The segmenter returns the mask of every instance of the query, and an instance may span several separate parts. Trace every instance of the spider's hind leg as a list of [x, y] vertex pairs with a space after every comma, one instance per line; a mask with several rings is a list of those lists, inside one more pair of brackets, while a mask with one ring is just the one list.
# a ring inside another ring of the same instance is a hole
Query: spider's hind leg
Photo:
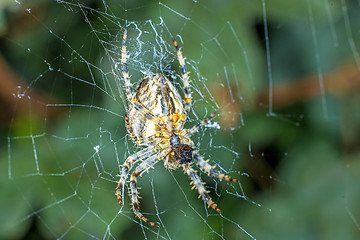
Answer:
[[133, 172], [130, 179], [130, 193], [132, 208], [134, 213], [138, 218], [152, 226], [159, 227], [159, 225], [152, 222], [145, 217], [143, 215], [140, 211], [139, 204], [139, 195], [137, 185], [137, 177], [141, 175], [144, 171], [146, 171], [159, 161], [159, 159], [158, 155], [153, 155], [143, 162], [138, 166], [136, 168]]
[[127, 158], [122, 167], [121, 172], [120, 178], [118, 184], [118, 185], [115, 191], [115, 195], [117, 196], [118, 201], [120, 205], [123, 205], [122, 199], [124, 188], [128, 174], [129, 169], [137, 162], [142, 160], [145, 158], [147, 158], [152, 155], [154, 151], [154, 147], [148, 147], [134, 154]]

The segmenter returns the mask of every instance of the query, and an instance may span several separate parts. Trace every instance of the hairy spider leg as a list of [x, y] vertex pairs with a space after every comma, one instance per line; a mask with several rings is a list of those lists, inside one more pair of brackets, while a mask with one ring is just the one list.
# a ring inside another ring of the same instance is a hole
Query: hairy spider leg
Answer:
[[220, 179], [220, 181], [222, 180], [234, 182], [239, 182], [239, 180], [235, 179], [232, 178], [214, 169], [216, 167], [214, 167], [209, 164], [208, 165], [208, 161], [205, 161], [199, 154], [194, 151], [193, 154], [193, 158], [200, 167], [202, 171], [203, 171], [209, 175]]
[[180, 64], [181, 74], [184, 87], [185, 96], [184, 103], [184, 109], [187, 115], [188, 111], [189, 112], [191, 105], [192, 98], [191, 93], [188, 77], [188, 73], [186, 68], [184, 56], [183, 58], [182, 53], [178, 46], [178, 45], [175, 39], [173, 39], [173, 42], [176, 48], [177, 52], [178, 60]]
[[217, 111], [216, 109], [214, 112], [213, 112], [207, 117], [199, 123], [191, 128], [185, 136], [188, 137], [189, 137], [200, 130], [202, 127], [206, 125], [209, 120], [210, 120], [216, 115]]
[[130, 78], [128, 70], [127, 59], [126, 45], [127, 35], [127, 30], [125, 29], [123, 36], [122, 46], [121, 55], [121, 66], [123, 78], [124, 78], [126, 95], [129, 102], [130, 102], [133, 94], [131, 89], [132, 85], [131, 86]]
[[157, 155], [155, 155], [150, 157], [143, 162], [139, 165], [136, 168], [133, 172], [130, 179], [130, 186], [131, 192], [130, 192], [132, 208], [134, 213], [138, 218], [152, 226], [159, 227], [159, 225], [152, 222], [145, 217], [143, 215], [140, 211], [139, 204], [139, 195], [137, 185], [137, 177], [141, 175], [144, 171], [146, 171], [162, 159]]
[[139, 145], [145, 144], [148, 145], [157, 145], [159, 139], [163, 139], [166, 138], [166, 139], [170, 138], [171, 135], [170, 134], [166, 132], [161, 132], [161, 131], [151, 136], [144, 138], [138, 139], [140, 140], [134, 141], [134, 142]]
[[203, 183], [200, 178], [196, 173], [194, 169], [189, 165], [191, 164], [184, 164], [183, 167], [184, 170], [192, 180], [191, 184], [195, 184], [194, 185], [192, 189], [195, 188], [197, 189], [199, 194], [200, 194], [199, 199], [201, 196], [203, 200], [207, 203], [208, 207], [211, 207], [219, 213], [221, 213], [220, 209], [218, 207], [217, 209], [217, 204], [214, 203], [209, 195], [208, 196], [209, 191], [207, 191]]
[[116, 189], [115, 194], [117, 197], [118, 201], [120, 205], [123, 205], [122, 199], [124, 188], [128, 174], [129, 169], [137, 162], [142, 160], [151, 156], [155, 151], [154, 147], [150, 146], [128, 157], [124, 163], [121, 170], [122, 170], [121, 173], [117, 188]]
[[125, 113], [125, 118], [127, 129], [133, 141], [133, 142], [137, 142], [137, 138], [134, 133], [132, 128], [129, 122], [129, 119], [127, 113]]

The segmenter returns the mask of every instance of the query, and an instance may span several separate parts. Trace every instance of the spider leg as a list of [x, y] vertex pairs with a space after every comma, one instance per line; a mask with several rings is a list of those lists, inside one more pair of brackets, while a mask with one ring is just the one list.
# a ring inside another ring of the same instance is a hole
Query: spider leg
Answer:
[[132, 208], [134, 213], [138, 218], [152, 226], [159, 227], [159, 225], [152, 222], [145, 217], [143, 215], [140, 211], [139, 204], [139, 195], [137, 185], [137, 177], [141, 175], [144, 171], [146, 171], [154, 165], [160, 160], [158, 155], [154, 155], [149, 158], [136, 167], [136, 168], [133, 172], [130, 179], [130, 188], [131, 190], [130, 195], [132, 204]]
[[125, 114], [125, 118], [127, 129], [133, 141], [133, 142], [137, 142], [137, 138], [133, 132], [133, 130], [129, 122], [129, 119], [127, 114]]
[[193, 159], [195, 159], [197, 164], [198, 164], [203, 171], [207, 173], [207, 174], [220, 179], [220, 181], [223, 180], [234, 182], [239, 182], [239, 180], [235, 179], [232, 178], [214, 169], [214, 167], [212, 166], [206, 161], [197, 153], [194, 150], [193, 155]]
[[117, 188], [116, 187], [115, 194], [116, 196], [120, 205], [123, 205], [122, 199], [124, 188], [128, 174], [129, 169], [137, 162], [143, 160], [141, 159], [147, 158], [153, 154], [154, 152], [154, 147], [152, 146], [147, 148], [146, 148], [128, 157], [124, 163], [121, 170], [121, 173]]
[[132, 93], [130, 79], [128, 71], [127, 61], [126, 46], [127, 34], [127, 30], [125, 29], [123, 37], [121, 55], [121, 66], [122, 74], [124, 79], [125, 85], [125, 89], [127, 98], [129, 101], [130, 103], [133, 94]]
[[191, 105], [192, 98], [190, 88], [188, 77], [188, 73], [186, 69], [185, 60], [182, 55], [182, 53], [177, 44], [176, 40], [174, 39], [173, 38], [173, 42], [176, 48], [177, 52], [178, 60], [180, 64], [182, 80], [183, 80], [185, 96], [184, 103], [184, 108], [186, 113], [188, 113], [190, 109]]
[[216, 109], [214, 112], [213, 112], [207, 117], [199, 123], [191, 128], [185, 136], [188, 137], [189, 137], [198, 131], [204, 126], [206, 125], [209, 120], [210, 120], [216, 115], [217, 111]]
[[189, 176], [192, 180], [192, 184], [194, 184], [193, 188], [195, 188], [199, 191], [198, 192], [204, 201], [207, 203], [208, 207], [211, 207], [219, 213], [221, 213], [220, 209], [218, 207], [217, 209], [217, 204], [214, 203], [209, 195], [208, 196], [209, 191], [207, 191], [204, 185], [199, 176], [198, 176], [193, 168], [191, 168], [190, 164], [184, 164], [183, 167], [184, 170]]
[[144, 144], [151, 145], [157, 145], [158, 143], [158, 139], [169, 138], [170, 138], [170, 135], [165, 132], [159, 132], [154, 135], [134, 141], [136, 144], [140, 145]]

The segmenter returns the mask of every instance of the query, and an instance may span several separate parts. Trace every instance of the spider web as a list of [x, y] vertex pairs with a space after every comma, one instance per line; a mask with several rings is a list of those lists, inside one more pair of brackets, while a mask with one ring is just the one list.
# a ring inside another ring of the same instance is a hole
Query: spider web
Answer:
[[[360, 1], [334, 0], [278, 1], [230, 1], [226, 3], [211, 1], [34, 1], [8, 0], [3, 3], [1, 31], [1, 66], [3, 89], [11, 97], [2, 97], [2, 116], [1, 181], [1, 238], [101, 239], [356, 239], [360, 236], [359, 203], [360, 193], [356, 184], [359, 180], [359, 90], [360, 85], [359, 22]], [[237, 183], [220, 182], [197, 170], [222, 214], [208, 209], [195, 190], [191, 190], [190, 181], [183, 170], [167, 171], [161, 162], [138, 179], [141, 212], [150, 220], [159, 223], [159, 228], [152, 227], [136, 218], [130, 207], [130, 199], [125, 193], [124, 206], [119, 205], [114, 194], [122, 164], [128, 156], [139, 150], [127, 135], [124, 117], [128, 105], [120, 70], [122, 34], [126, 28], [128, 32], [127, 48], [129, 71], [134, 91], [144, 76], [161, 73], [168, 77], [183, 97], [179, 65], [172, 39], [176, 39], [185, 58], [194, 102], [184, 128], [191, 128], [218, 108], [218, 115], [192, 138], [201, 155], [219, 170], [241, 181]]]

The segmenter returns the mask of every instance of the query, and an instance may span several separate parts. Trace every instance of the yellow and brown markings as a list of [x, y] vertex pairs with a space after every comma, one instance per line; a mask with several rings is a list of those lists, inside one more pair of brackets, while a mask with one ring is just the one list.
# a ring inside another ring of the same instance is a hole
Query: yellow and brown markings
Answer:
[[138, 87], [136, 93], [133, 98], [132, 102], [140, 105], [145, 109], [141, 110], [133, 104], [130, 105], [129, 114], [129, 125], [135, 137], [139, 139], [148, 137], [154, 135], [164, 127], [169, 131], [172, 131], [176, 123], [180, 120], [184, 123], [185, 117], [181, 97], [169, 80], [164, 75], [154, 75], [156, 76], [144, 78]]

